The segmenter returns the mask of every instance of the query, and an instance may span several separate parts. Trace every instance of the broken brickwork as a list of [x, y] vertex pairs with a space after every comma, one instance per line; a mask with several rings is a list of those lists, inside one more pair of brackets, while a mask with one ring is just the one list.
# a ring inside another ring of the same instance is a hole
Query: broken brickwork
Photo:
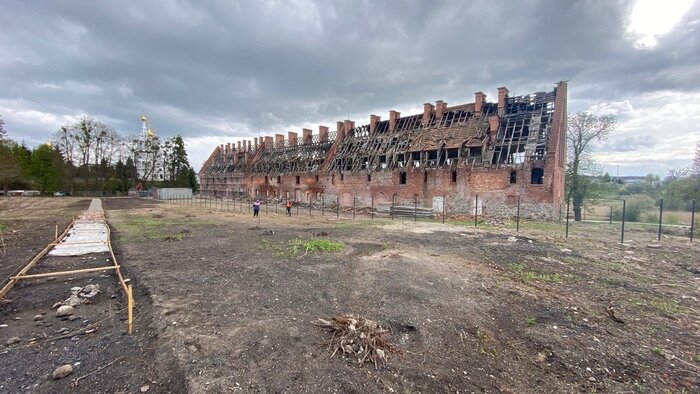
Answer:
[[368, 124], [358, 126], [351, 120], [337, 122], [334, 132], [321, 125], [317, 134], [306, 128], [300, 133], [278, 134], [216, 147], [200, 171], [201, 193], [215, 196], [288, 199], [312, 203], [322, 198], [329, 202], [338, 199], [342, 205], [371, 205], [389, 204], [395, 201], [415, 200], [421, 207], [440, 207], [444, 198], [448, 210], [466, 212], [474, 209], [477, 199], [488, 207], [492, 215], [513, 215], [519, 198], [531, 216], [550, 219], [558, 217], [564, 191], [567, 84], [560, 81], [552, 91], [512, 96], [505, 87], [498, 89], [498, 102], [487, 102], [485, 93], [477, 92], [473, 103], [450, 106], [445, 102], [425, 103], [423, 113], [402, 117], [398, 111], [390, 111], [388, 119], [383, 120], [377, 115], [370, 115]]

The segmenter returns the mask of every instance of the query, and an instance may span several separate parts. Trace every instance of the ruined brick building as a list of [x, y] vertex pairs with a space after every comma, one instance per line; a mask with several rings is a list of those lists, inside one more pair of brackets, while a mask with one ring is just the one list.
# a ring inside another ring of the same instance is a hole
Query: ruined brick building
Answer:
[[353, 198], [359, 206], [390, 204], [394, 201], [418, 201], [419, 206], [441, 210], [444, 197], [448, 211], [472, 212], [483, 204], [488, 207], [488, 215], [513, 215], [520, 197], [522, 210], [529, 216], [557, 218], [563, 198], [566, 148], [567, 82], [559, 82], [552, 91], [512, 96], [505, 87], [499, 88], [497, 102], [488, 102], [484, 93], [476, 92], [474, 102], [450, 106], [446, 102], [426, 103], [422, 113], [406, 116], [392, 110], [387, 121], [370, 114], [369, 124], [358, 126], [351, 120], [338, 122], [334, 131], [321, 125], [317, 134], [304, 128], [300, 137], [297, 133], [278, 134], [216, 147], [200, 171], [202, 194], [216, 196], [289, 199], [302, 202], [339, 201], [341, 205], [353, 205]]

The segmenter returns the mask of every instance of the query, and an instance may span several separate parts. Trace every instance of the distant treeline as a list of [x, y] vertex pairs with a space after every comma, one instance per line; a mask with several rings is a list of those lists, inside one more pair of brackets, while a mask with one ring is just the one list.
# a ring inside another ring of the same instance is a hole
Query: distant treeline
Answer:
[[0, 187], [5, 191], [13, 189], [31, 189], [46, 193], [61, 191], [76, 193], [84, 191], [113, 194], [124, 193], [140, 184], [145, 188], [153, 186], [164, 187], [190, 187], [197, 190], [197, 182], [194, 170], [190, 166], [181, 136], [161, 140], [156, 137], [149, 141], [147, 148], [152, 155], [147, 155], [155, 161], [146, 166], [152, 169], [158, 167], [164, 169], [163, 180], [149, 182], [139, 179], [134, 161], [137, 150], [144, 148], [138, 144], [138, 138], [121, 136], [111, 127], [90, 117], [84, 117], [72, 124], [65, 125], [53, 134], [51, 143], [42, 144], [32, 148], [7, 138], [3, 120], [0, 116]]

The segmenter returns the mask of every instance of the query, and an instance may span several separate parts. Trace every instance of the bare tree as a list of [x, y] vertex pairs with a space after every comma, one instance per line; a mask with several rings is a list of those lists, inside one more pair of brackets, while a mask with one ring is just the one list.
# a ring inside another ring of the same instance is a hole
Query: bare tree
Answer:
[[5, 123], [0, 114], [0, 144], [2, 144], [6, 137], [6, 132], [4, 128], [4, 125]]
[[695, 157], [694, 155], [692, 166], [690, 172], [692, 176], [696, 177], [700, 177], [700, 142], [697, 142], [696, 144]]
[[[114, 155], [119, 148], [120, 138], [113, 128], [89, 116], [85, 116], [74, 123], [63, 126], [55, 133], [54, 137], [57, 142], [59, 149], [65, 158], [68, 164], [76, 166], [78, 174], [82, 176], [86, 187], [90, 186], [91, 174], [93, 179], [92, 186], [95, 186], [97, 172], [92, 169], [97, 168], [102, 162], [112, 164]], [[70, 182], [72, 189], [72, 178]]]
[[581, 221], [581, 209], [589, 192], [590, 180], [585, 176], [591, 162], [590, 153], [593, 141], [604, 140], [617, 127], [617, 118], [613, 115], [598, 115], [588, 112], [581, 112], [569, 115], [567, 135], [568, 156], [567, 171], [567, 182], [573, 207], [575, 221]]

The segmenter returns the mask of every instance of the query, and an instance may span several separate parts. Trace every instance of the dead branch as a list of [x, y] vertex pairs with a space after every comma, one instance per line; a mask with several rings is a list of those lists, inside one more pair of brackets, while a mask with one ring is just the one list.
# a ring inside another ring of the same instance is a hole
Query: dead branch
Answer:
[[110, 366], [123, 358], [123, 356], [120, 356], [111, 362], [87, 374], [82, 376], [75, 379], [72, 386], [74, 387], [78, 385], [78, 382], [82, 379], [83, 379], [104, 369]]
[[608, 306], [606, 309], [606, 311], [609, 317], [614, 321], [621, 324], [625, 324], [625, 323], [622, 319], [618, 318], [615, 314], [614, 308], [612, 306]]
[[390, 331], [380, 326], [377, 322], [361, 317], [356, 317], [352, 315], [340, 315], [328, 320], [320, 318], [312, 323], [329, 331], [333, 334], [328, 342], [329, 350], [332, 351], [330, 359], [340, 352], [344, 355], [357, 358], [358, 365], [367, 362], [372, 362], [377, 369], [380, 363], [386, 363], [387, 355], [387, 351], [391, 351], [395, 352], [399, 350], [390, 342]]

